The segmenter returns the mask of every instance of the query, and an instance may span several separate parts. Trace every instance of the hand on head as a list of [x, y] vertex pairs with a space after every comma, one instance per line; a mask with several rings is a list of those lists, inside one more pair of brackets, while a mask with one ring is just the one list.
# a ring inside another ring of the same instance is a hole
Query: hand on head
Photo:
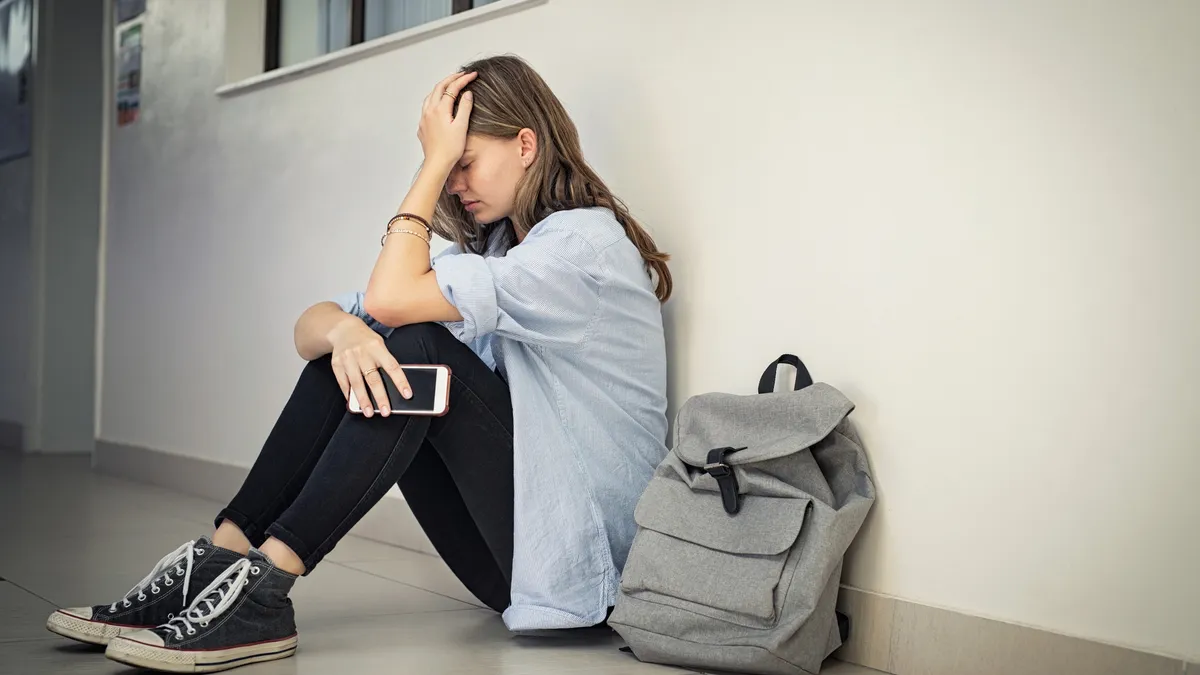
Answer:
[[[418, 134], [425, 157], [425, 163], [449, 168], [459, 160], [465, 151], [468, 124], [472, 107], [472, 96], [470, 92], [462, 93], [462, 89], [477, 77], [477, 73], [456, 72], [439, 82], [424, 100]], [[454, 105], [461, 92], [462, 97], [455, 115]]]

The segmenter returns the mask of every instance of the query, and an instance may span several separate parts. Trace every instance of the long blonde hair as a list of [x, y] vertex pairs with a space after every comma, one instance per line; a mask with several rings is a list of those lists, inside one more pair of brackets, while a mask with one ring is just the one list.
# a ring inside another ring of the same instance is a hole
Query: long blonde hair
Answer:
[[[461, 72], [477, 72], [479, 76], [463, 90], [472, 92], [473, 104], [468, 133], [511, 140], [524, 128], [532, 129], [539, 141], [534, 161], [517, 185], [511, 224], [515, 233], [526, 234], [536, 224], [554, 212], [576, 208], [603, 207], [611, 210], [639, 251], [655, 285], [655, 295], [664, 302], [670, 297], [673, 286], [666, 253], [659, 251], [653, 239], [631, 215], [625, 204], [615, 196], [584, 159], [576, 126], [559, 100], [533, 68], [516, 56], [499, 56], [476, 61], [463, 67]], [[439, 236], [457, 243], [461, 250], [481, 253], [486, 239], [482, 224], [477, 224], [457, 198], [443, 192], [436, 207], [433, 229]]]

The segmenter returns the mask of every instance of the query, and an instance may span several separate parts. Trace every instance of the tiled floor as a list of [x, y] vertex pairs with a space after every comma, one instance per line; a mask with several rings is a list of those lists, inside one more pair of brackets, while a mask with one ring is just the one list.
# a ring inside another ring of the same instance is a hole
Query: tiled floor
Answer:
[[[23, 456], [0, 450], [0, 644], [0, 675], [138, 673], [104, 658], [100, 649], [73, 643], [44, 630], [45, 619], [56, 605], [83, 605], [116, 600], [164, 554], [187, 540], [208, 532], [218, 504], [92, 473], [85, 457]], [[315, 674], [366, 675], [378, 673], [546, 675], [568, 673], [628, 675], [686, 673], [690, 671], [641, 663], [619, 651], [620, 638], [610, 631], [590, 631], [550, 638], [517, 637], [507, 632], [497, 614], [481, 607], [437, 558], [353, 537], [346, 539], [294, 592], [301, 639], [296, 657], [234, 670], [241, 675]], [[837, 675], [867, 675], [875, 672], [831, 661], [822, 672]]]

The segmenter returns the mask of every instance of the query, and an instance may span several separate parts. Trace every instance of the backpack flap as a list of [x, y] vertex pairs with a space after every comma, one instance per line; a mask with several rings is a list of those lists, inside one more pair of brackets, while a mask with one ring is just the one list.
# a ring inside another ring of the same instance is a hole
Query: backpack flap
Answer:
[[723, 462], [731, 466], [767, 461], [805, 450], [825, 439], [854, 409], [854, 404], [833, 386], [823, 383], [817, 383], [797, 391], [750, 395], [711, 393], [692, 397], [682, 407], [677, 416], [674, 453], [686, 464], [700, 469], [709, 463], [709, 453], [715, 449], [744, 448], [724, 455]]
[[651, 482], [635, 509], [635, 521], [640, 526], [715, 550], [744, 555], [774, 555], [782, 553], [794, 544], [811, 504], [809, 499], [763, 497], [748, 502], [745, 509], [735, 519], [728, 516], [716, 500], [698, 498], [685, 483], [674, 480], [656, 480]]

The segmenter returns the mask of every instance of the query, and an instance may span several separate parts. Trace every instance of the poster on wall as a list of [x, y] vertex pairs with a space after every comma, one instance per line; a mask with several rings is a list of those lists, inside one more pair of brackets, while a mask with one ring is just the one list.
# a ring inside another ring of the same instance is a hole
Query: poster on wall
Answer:
[[0, 162], [29, 155], [31, 143], [32, 113], [31, 90], [32, 86], [33, 0], [0, 0]]
[[134, 122], [138, 119], [140, 112], [141, 65], [142, 61], [142, 22], [138, 20], [118, 28], [117, 52], [117, 61], [118, 67], [116, 101], [118, 126], [125, 126]]

